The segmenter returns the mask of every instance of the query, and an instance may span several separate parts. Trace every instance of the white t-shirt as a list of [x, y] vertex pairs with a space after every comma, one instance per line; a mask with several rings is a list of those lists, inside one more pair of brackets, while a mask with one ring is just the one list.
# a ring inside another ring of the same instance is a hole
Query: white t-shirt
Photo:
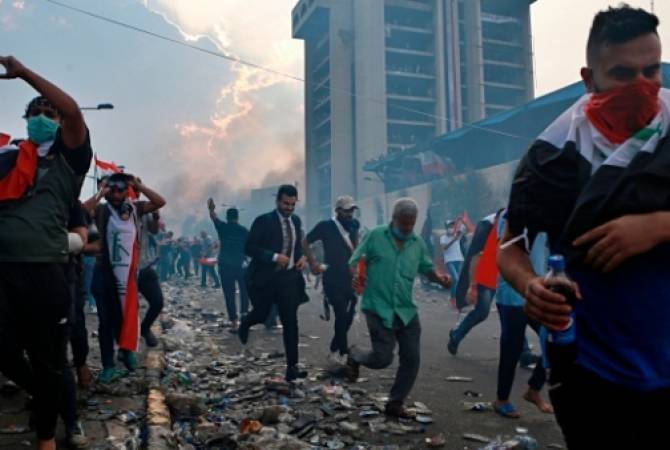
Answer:
[[[444, 261], [445, 263], [459, 261], [465, 261], [461, 250], [460, 241], [460, 236], [456, 241], [452, 243], [447, 250], [443, 252]], [[448, 244], [456, 237], [452, 234], [445, 234], [441, 236], [440, 241], [441, 246], [444, 246]]]

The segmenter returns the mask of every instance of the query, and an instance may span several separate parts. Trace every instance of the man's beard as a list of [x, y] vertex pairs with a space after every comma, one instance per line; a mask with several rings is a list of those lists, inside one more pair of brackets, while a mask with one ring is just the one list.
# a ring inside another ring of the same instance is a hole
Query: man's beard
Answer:
[[349, 232], [355, 231], [357, 227], [357, 224], [355, 218], [339, 217], [338, 215], [337, 219], [339, 223], [343, 226], [343, 228]]

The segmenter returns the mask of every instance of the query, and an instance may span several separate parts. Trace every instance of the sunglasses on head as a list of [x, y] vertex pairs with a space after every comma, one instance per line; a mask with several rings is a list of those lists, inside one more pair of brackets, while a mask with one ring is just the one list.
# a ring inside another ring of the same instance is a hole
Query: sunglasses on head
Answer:
[[107, 186], [110, 190], [115, 191], [125, 191], [127, 188], [127, 183], [123, 181], [108, 181]]

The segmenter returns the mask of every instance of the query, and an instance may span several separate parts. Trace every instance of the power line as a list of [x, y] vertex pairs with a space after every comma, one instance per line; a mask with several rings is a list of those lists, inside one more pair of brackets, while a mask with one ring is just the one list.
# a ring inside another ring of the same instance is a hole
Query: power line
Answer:
[[89, 11], [53, 0], [43, 0], [49, 3], [96, 19], [100, 20], [128, 29], [144, 34], [204, 53], [248, 66], [298, 81], [305, 81], [298, 77], [282, 72], [220, 52], [214, 51], [179, 40], [126, 23], [97, 14]]
[[[383, 100], [361, 95], [342, 89], [326, 86], [322, 83], [315, 83], [309, 82], [303, 78], [293, 75], [236, 57], [225, 53], [204, 48], [155, 32], [83, 9], [54, 0], [43, 0], [46, 2], [59, 7], [127, 29], [203, 53], [247, 66], [308, 85], [312, 84], [326, 89], [332, 93], [338, 93], [380, 104], [387, 104]], [[463, 128], [468, 128], [517, 139], [527, 142], [533, 142], [534, 138], [514, 134], [475, 125], [471, 123], [460, 122]], [[457, 123], [455, 119], [428, 113], [423, 111], [391, 104], [391, 108], [420, 115], [434, 119]]]

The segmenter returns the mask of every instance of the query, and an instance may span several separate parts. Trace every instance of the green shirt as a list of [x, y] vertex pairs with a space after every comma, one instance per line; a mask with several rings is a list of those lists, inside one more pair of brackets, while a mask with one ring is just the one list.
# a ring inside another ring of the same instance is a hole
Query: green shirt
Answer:
[[356, 249], [348, 263], [354, 268], [361, 258], [365, 258], [367, 279], [363, 295], [362, 310], [374, 313], [381, 317], [385, 326], [391, 328], [396, 314], [406, 326], [417, 314], [417, 306], [412, 296], [413, 286], [417, 274], [427, 274], [434, 270], [434, 266], [426, 245], [422, 239], [414, 234], [405, 242], [403, 247], [398, 246], [393, 236], [389, 225], [383, 225], [368, 232], [361, 243]]

